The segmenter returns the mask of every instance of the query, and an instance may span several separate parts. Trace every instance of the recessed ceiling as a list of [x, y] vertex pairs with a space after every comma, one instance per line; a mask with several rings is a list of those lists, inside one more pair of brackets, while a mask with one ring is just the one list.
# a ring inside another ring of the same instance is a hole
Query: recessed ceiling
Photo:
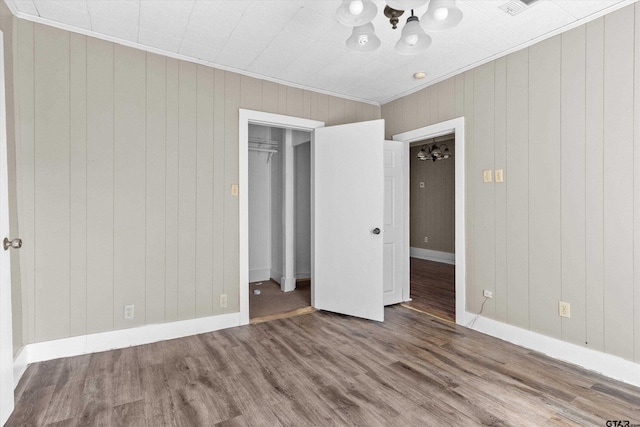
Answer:
[[[512, 16], [499, 9], [509, 0], [458, 0], [457, 4], [464, 14], [462, 22], [452, 30], [430, 34], [434, 42], [426, 52], [415, 56], [401, 56], [393, 48], [409, 13], [402, 15], [397, 30], [393, 30], [382, 12], [385, 2], [376, 0], [378, 11], [373, 23], [382, 44], [376, 51], [365, 53], [350, 51], [344, 43], [351, 34], [351, 29], [336, 22], [335, 11], [342, 2], [330, 0], [256, 0], [252, 1], [236, 0], [4, 0], [16, 16], [160, 53], [309, 89], [374, 103], [384, 103], [449, 77], [565, 29], [570, 28], [637, 0], [540, 0], [519, 15]], [[422, 80], [413, 79], [415, 70], [426, 71], [427, 77]], [[427, 11], [425, 6], [414, 12], [419, 18]]]

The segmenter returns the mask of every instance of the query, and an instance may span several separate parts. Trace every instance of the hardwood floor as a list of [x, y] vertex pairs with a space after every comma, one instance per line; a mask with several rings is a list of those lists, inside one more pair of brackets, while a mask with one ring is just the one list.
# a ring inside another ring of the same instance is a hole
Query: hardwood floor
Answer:
[[124, 349], [33, 364], [26, 371], [16, 390], [16, 408], [6, 426], [42, 425], [71, 426], [99, 425], [200, 426], [323, 426], [327, 425], [398, 426], [453, 425], [530, 426], [534, 425], [605, 426], [607, 420], [630, 420], [631, 424], [640, 422], [640, 389], [558, 361], [468, 329], [398, 306], [386, 307], [384, 324], [321, 312]]
[[410, 258], [410, 294], [412, 301], [403, 304], [409, 307], [425, 312], [445, 320], [455, 322], [455, 266], [448, 264], [424, 260], [416, 258]]
[[[289, 292], [282, 292], [279, 284], [271, 280], [267, 281], [250, 283], [249, 298], [249, 311], [251, 319], [260, 318], [267, 318], [271, 316], [291, 312], [308, 307], [311, 303], [310, 280], [299, 280], [296, 284], [296, 290]], [[260, 295], [254, 294], [254, 289], [260, 289]]]

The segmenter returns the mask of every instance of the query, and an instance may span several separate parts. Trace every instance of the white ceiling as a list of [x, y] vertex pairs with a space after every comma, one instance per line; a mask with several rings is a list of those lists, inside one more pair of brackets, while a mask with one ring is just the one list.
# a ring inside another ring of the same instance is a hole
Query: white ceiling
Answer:
[[[498, 8], [509, 0], [458, 0], [457, 4], [464, 14], [462, 23], [448, 32], [430, 33], [434, 43], [425, 53], [414, 56], [403, 56], [396, 53], [394, 47], [409, 12], [403, 14], [398, 30], [393, 30], [383, 14], [384, 1], [376, 0], [379, 12], [373, 22], [382, 44], [378, 50], [368, 53], [355, 53], [346, 47], [345, 42], [352, 30], [336, 21], [335, 12], [341, 2], [331, 0], [83, 0], [4, 0], [16, 16], [161, 53], [259, 77], [359, 100], [382, 104], [563, 30], [572, 27], [637, 0], [541, 0], [517, 16], [511, 16]], [[415, 71], [427, 71], [427, 78], [418, 82], [412, 76]], [[419, 18], [426, 12], [426, 6], [414, 11]]]

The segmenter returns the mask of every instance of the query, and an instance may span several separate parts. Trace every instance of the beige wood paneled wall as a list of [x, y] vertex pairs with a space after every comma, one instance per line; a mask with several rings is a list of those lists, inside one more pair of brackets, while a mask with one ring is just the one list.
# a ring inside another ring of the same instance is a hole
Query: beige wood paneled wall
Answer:
[[[416, 156], [421, 149], [421, 144], [410, 148], [410, 247], [420, 248], [455, 254], [455, 148], [454, 139], [446, 143], [452, 155], [451, 159], [434, 162], [418, 160]], [[424, 188], [420, 187], [420, 182], [424, 183]], [[428, 236], [428, 243], [424, 238]]]
[[[467, 309], [477, 314], [483, 301], [482, 289], [491, 289], [495, 296], [485, 304], [483, 316], [640, 363], [640, 4], [634, 4], [589, 23], [383, 106], [381, 115], [386, 121], [388, 136], [464, 115], [466, 127], [467, 249]], [[505, 183], [482, 183], [483, 169], [505, 169]], [[571, 319], [558, 317], [559, 300], [571, 303]]]
[[[20, 232], [24, 242], [21, 257], [23, 339], [26, 343], [238, 311], [239, 288], [238, 267], [238, 199], [230, 195], [230, 186], [238, 182], [238, 111], [240, 107], [325, 121], [329, 125], [380, 118], [379, 107], [294, 88], [157, 55], [18, 19], [15, 44], [16, 72], [18, 209]], [[123, 321], [123, 305], [135, 303], [135, 320]], [[220, 294], [228, 294], [228, 308], [220, 309], [218, 301]]]

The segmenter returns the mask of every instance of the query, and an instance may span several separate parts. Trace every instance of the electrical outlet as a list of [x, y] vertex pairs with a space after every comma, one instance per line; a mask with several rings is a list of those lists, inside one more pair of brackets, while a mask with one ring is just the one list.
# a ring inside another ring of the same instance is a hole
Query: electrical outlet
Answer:
[[133, 320], [135, 316], [135, 308], [134, 304], [130, 304], [128, 305], [124, 305], [123, 312], [123, 316], [125, 320]]
[[424, 242], [427, 243], [429, 242], [429, 238], [425, 236], [424, 238]]
[[226, 308], [228, 304], [227, 299], [227, 294], [221, 294], [220, 297], [220, 307], [222, 308]]
[[570, 318], [570, 304], [566, 302], [560, 301], [559, 302], [559, 316], [563, 317]]
[[492, 299], [493, 297], [493, 292], [489, 290], [484, 290], [483, 292], [483, 296], [486, 298]]
[[483, 170], [483, 182], [486, 183], [491, 183], [492, 181], [492, 170]]
[[239, 189], [237, 184], [233, 184], [232, 186], [231, 184], [231, 195], [234, 196], [238, 196], [239, 192]]

